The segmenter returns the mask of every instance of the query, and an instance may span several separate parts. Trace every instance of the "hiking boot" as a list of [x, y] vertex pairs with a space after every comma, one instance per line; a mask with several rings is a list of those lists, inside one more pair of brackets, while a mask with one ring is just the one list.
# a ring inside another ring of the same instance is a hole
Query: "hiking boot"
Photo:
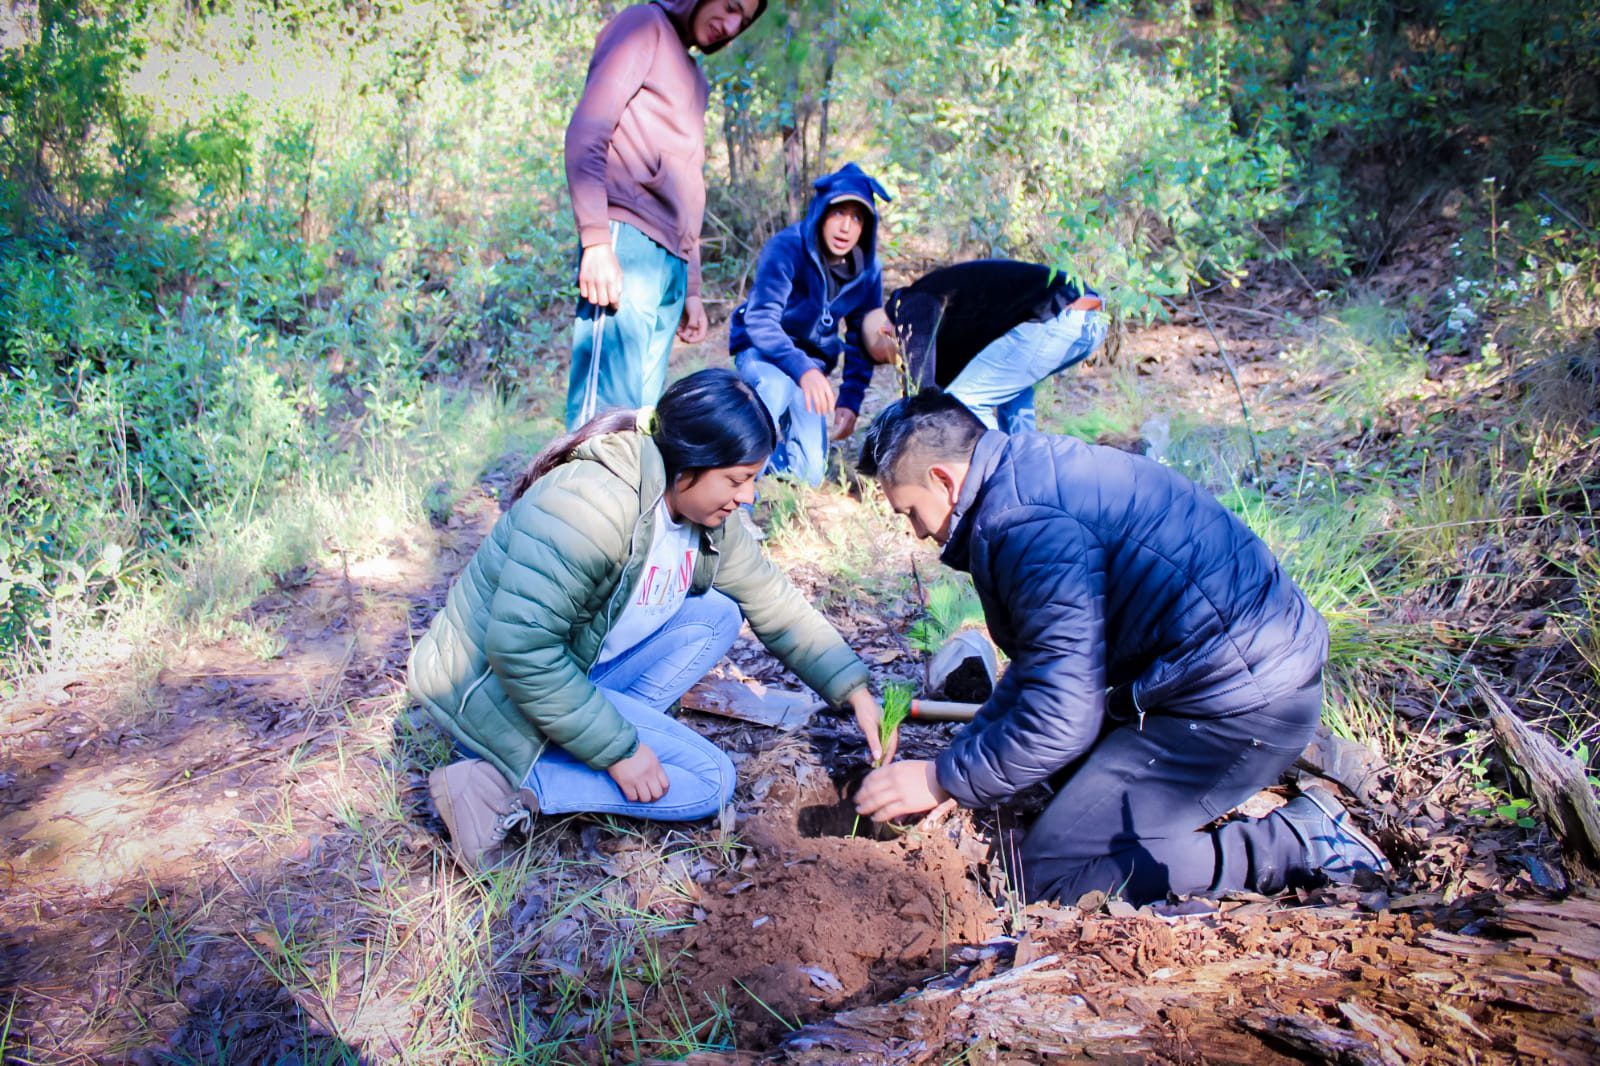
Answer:
[[526, 830], [537, 810], [537, 800], [530, 791], [512, 789], [498, 770], [484, 760], [467, 758], [436, 769], [429, 776], [429, 788], [436, 810], [450, 833], [452, 856], [468, 872], [480, 872], [493, 868], [502, 857], [501, 846], [509, 830], [517, 828]]
[[1306, 848], [1308, 867], [1336, 883], [1352, 884], [1362, 875], [1387, 876], [1391, 867], [1377, 844], [1356, 828], [1347, 811], [1333, 795], [1320, 787], [1311, 787], [1276, 812], [1283, 817]]

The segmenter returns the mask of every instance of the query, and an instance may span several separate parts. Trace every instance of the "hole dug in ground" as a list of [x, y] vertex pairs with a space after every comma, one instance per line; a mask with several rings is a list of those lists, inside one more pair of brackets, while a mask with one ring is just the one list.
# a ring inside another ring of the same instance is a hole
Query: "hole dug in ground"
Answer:
[[751, 819], [742, 833], [752, 852], [737, 872], [707, 885], [699, 905], [705, 916], [671, 946], [681, 952], [673, 968], [683, 987], [709, 1003], [724, 993], [743, 1047], [768, 1046], [792, 1026], [888, 997], [948, 967], [948, 954], [958, 946], [983, 943], [996, 916], [995, 907], [969, 876], [966, 862], [942, 831], [912, 831], [885, 841], [849, 836], [855, 810], [832, 788], [810, 790], [794, 807], [771, 809]]
[[857, 767], [835, 783], [835, 789], [815, 789], [808, 797], [808, 801], [796, 806], [794, 813], [795, 832], [802, 838], [858, 838], [872, 840], [893, 840], [907, 832], [904, 827], [876, 823], [857, 814], [853, 799], [869, 768]]

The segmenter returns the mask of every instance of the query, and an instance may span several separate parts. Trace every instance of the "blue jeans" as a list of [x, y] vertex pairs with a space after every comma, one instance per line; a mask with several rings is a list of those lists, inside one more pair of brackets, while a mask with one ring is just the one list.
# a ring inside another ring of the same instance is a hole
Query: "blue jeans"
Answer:
[[807, 410], [804, 394], [799, 385], [787, 372], [748, 349], [736, 357], [736, 368], [741, 378], [757, 392], [778, 430], [778, 443], [763, 473], [785, 474], [812, 485], [820, 485], [826, 473], [828, 452], [827, 421], [825, 416]]
[[713, 816], [730, 800], [735, 784], [735, 769], [726, 755], [706, 738], [663, 713], [723, 656], [736, 638], [743, 619], [739, 607], [725, 594], [712, 590], [702, 595], [687, 597], [680, 610], [642, 642], [590, 670], [590, 679], [638, 731], [640, 743], [655, 752], [669, 780], [668, 793], [653, 803], [629, 802], [607, 771], [592, 769], [552, 742], [534, 763], [521, 785], [537, 795], [541, 814], [599, 812], [665, 821], [687, 821]]
[[573, 349], [565, 414], [567, 429], [574, 429], [608, 407], [634, 408], [654, 404], [664, 389], [673, 338], [680, 321], [686, 297], [687, 263], [630, 225], [615, 220], [611, 224], [614, 249], [622, 271], [622, 295], [616, 310], [598, 307], [580, 298], [573, 334]]
[[946, 391], [961, 401], [990, 429], [1000, 429], [1009, 434], [1036, 430], [1033, 385], [1087, 358], [1103, 340], [1107, 329], [1104, 317], [1099, 311], [1064, 310], [1049, 322], [1022, 322], [988, 345], [963, 368]]

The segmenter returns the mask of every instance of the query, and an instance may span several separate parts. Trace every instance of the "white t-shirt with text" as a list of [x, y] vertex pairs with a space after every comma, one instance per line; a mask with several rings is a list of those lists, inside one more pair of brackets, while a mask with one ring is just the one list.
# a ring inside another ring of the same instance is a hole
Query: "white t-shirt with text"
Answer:
[[604, 663], [640, 643], [676, 613], [683, 604], [692, 581], [698, 554], [698, 530], [692, 523], [674, 521], [663, 497], [656, 505], [656, 525], [651, 545], [637, 584], [606, 637], [596, 664]]

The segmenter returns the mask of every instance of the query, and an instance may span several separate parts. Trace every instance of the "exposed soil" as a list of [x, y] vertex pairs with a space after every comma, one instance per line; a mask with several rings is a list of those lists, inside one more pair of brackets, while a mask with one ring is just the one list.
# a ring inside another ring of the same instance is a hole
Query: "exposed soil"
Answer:
[[[738, 839], [718, 861], [670, 856], [711, 847], [714, 829], [546, 822], [561, 862], [465, 914], [438, 905], [462, 877], [448, 865], [425, 790], [427, 727], [413, 732], [402, 687], [405, 657], [498, 509], [476, 493], [443, 524], [377, 560], [289, 574], [242, 619], [274, 647], [223, 636], [166, 652], [159, 674], [131, 673], [129, 648], [38, 678], [0, 712], [0, 1059], [35, 1062], [387, 1061], [429, 1044], [444, 1010], [462, 1007], [429, 984], [463, 929], [483, 930], [505, 985], [480, 990], [455, 1023], [494, 1042], [519, 1025], [551, 1038], [608, 1021], [584, 1005], [605, 1001], [606, 923], [552, 907], [557, 892], [617, 897], [621, 911], [682, 920], [661, 942], [671, 975], [698, 1018], [724, 1004], [742, 1046], [784, 1061], [941, 1063], [972, 1046], [1000, 1061], [1070, 1060], [1394, 1063], [1596, 1060], [1600, 903], [1569, 884], [1551, 836], [1491, 816], [1466, 764], [1471, 699], [1396, 676], [1377, 683], [1411, 756], [1351, 803], [1397, 861], [1398, 881], [1388, 892], [1322, 891], [1278, 903], [1250, 900], [1137, 913], [1112, 901], [1011, 910], [983, 841], [1016, 825], [1017, 812], [988, 812], [886, 839], [849, 836], [853, 816], [837, 796], [867, 765], [854, 723], [824, 715], [790, 737], [743, 722], [686, 715], [740, 764]], [[1243, 391], [1259, 413], [1316, 402], [1314, 384], [1285, 370], [1273, 321], [1315, 310], [1310, 294], [1264, 282], [1224, 307], [1127, 336], [1118, 366], [1075, 370], [1067, 403], [1087, 406], [1124, 388], [1129, 373], [1229, 440], [1239, 404], [1210, 328], [1229, 346]], [[1586, 708], [1590, 690], [1564, 688], [1572, 653], [1550, 636], [1547, 554], [1589, 535], [1549, 522], [1507, 538], [1440, 601], [1399, 605], [1439, 627], [1441, 647], [1494, 662], [1554, 707]], [[773, 554], [884, 680], [920, 677], [905, 631], [922, 610], [914, 589], [937, 565], [897, 527], [857, 533], [873, 596], [795, 552]], [[1276, 459], [1350, 470], [1417, 431], [1415, 411], [1353, 432], [1334, 455]], [[720, 668], [724, 676], [798, 685], [747, 634]], [[818, 530], [852, 529], [861, 505], [835, 492], [812, 498], [806, 519]], [[907, 725], [900, 750], [912, 758], [936, 754], [956, 726]], [[641, 1010], [672, 1028], [662, 992], [639, 988]], [[376, 773], [380, 754], [400, 750], [399, 781]], [[591, 1042], [574, 1059], [603, 1057]]]
[[424, 545], [395, 543], [387, 558], [288, 574], [246, 616], [273, 646], [258, 649], [229, 636], [165, 651], [160, 671], [143, 677], [121, 662], [88, 664], [39, 677], [0, 716], [0, 1013], [9, 1012], [0, 1057], [6, 1062], [284, 1061], [286, 1056], [333, 1062], [349, 1042], [397, 1047], [420, 1019], [402, 1000], [398, 973], [363, 985], [354, 979], [326, 1003], [296, 996], [274, 973], [286, 972], [283, 946], [295, 933], [343, 919], [354, 944], [372, 932], [361, 902], [392, 874], [357, 854], [372, 843], [352, 826], [388, 799], [405, 807], [413, 821], [384, 827], [385, 845], [427, 870], [435, 834], [421, 767], [405, 778], [400, 795], [386, 797], [373, 788], [371, 751], [394, 745], [410, 643], [440, 604], [451, 573], [466, 560], [497, 512], [492, 501], [476, 493]]
[[994, 687], [985, 665], [981, 659], [974, 657], [964, 661], [947, 675], [944, 686], [943, 697], [949, 701], [980, 703], [987, 699]]
[[740, 1024], [741, 1046], [766, 1046], [783, 1033], [788, 1023], [808, 1022], [842, 1009], [895, 996], [920, 980], [948, 969], [951, 949], [983, 942], [997, 927], [995, 906], [973, 881], [969, 865], [946, 834], [937, 830], [909, 832], [883, 840], [848, 835], [854, 827], [853, 811], [830, 790], [816, 790], [799, 806], [774, 806], [746, 824], [742, 833], [752, 851], [736, 872], [709, 885], [695, 913], [696, 926], [669, 945], [683, 951], [674, 965], [686, 984], [702, 996], [725, 996]]

